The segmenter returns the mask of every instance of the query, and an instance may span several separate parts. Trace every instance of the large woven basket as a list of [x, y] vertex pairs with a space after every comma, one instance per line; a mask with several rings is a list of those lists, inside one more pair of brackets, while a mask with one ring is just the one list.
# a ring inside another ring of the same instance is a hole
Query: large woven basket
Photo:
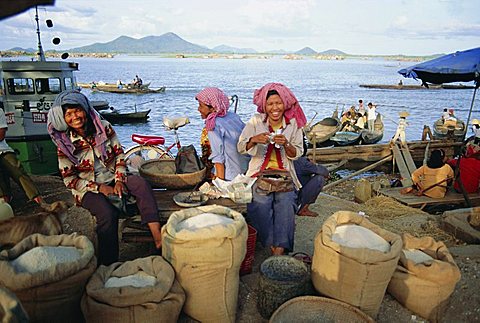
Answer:
[[374, 320], [360, 310], [348, 304], [336, 300], [323, 297], [313, 296], [300, 296], [292, 299], [284, 303], [274, 312], [269, 321], [269, 323], [288, 323], [292, 322], [303, 323], [325, 322], [346, 323], [371, 323], [375, 322]]
[[181, 189], [193, 187], [199, 183], [205, 178], [206, 168], [204, 168], [197, 172], [182, 174], [176, 174], [175, 159], [157, 159], [147, 161], [142, 164], [139, 169], [139, 174], [143, 177], [154, 187], [173, 189]]

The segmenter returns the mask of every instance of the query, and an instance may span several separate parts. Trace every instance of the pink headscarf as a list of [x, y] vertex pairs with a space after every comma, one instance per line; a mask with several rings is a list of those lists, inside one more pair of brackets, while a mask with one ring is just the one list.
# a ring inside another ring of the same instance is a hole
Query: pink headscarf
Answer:
[[210, 113], [206, 118], [205, 123], [207, 131], [212, 131], [215, 127], [215, 120], [217, 116], [221, 117], [225, 116], [228, 110], [229, 106], [229, 100], [223, 91], [217, 88], [213, 87], [208, 87], [199, 92], [195, 97], [198, 101], [202, 103], [210, 106], [214, 108], [214, 112]]
[[265, 109], [267, 97], [267, 93], [271, 90], [276, 90], [278, 93], [284, 105], [285, 109], [284, 115], [289, 119], [295, 119], [297, 123], [298, 128], [302, 128], [307, 122], [306, 116], [305, 115], [295, 96], [288, 87], [280, 83], [268, 83], [259, 89], [255, 90], [254, 94], [253, 103], [258, 107], [256, 112], [262, 113], [266, 113]]

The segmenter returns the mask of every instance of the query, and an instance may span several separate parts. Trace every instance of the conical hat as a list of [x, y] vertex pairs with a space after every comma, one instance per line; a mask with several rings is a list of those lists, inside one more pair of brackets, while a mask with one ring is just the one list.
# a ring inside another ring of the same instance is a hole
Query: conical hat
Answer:
[[409, 112], [405, 111], [401, 111], [400, 113], [399, 111], [399, 115], [401, 118], [405, 118], [409, 116], [410, 115]]

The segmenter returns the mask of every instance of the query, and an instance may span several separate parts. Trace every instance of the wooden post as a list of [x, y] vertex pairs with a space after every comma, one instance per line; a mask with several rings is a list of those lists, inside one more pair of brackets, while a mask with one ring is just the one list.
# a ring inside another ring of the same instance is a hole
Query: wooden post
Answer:
[[324, 190], [337, 185], [349, 179], [362, 173], [373, 169], [391, 160], [392, 159], [392, 155], [390, 155], [374, 163], [343, 178], [337, 181], [328, 184], [323, 187], [323, 191]]

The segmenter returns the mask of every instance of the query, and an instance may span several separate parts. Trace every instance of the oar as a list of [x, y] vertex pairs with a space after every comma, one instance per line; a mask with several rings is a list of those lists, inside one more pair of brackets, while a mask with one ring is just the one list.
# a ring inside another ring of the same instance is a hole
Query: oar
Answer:
[[[395, 121], [394, 119], [387, 115], [383, 112], [381, 113], [379, 114], [381, 114], [391, 121], [398, 125], [398, 121]], [[378, 108], [378, 105], [377, 106]]]
[[314, 116], [312, 118], [307, 124], [305, 127], [308, 128], [310, 128], [311, 125], [314, 120], [318, 114], [318, 112], [315, 112]]

